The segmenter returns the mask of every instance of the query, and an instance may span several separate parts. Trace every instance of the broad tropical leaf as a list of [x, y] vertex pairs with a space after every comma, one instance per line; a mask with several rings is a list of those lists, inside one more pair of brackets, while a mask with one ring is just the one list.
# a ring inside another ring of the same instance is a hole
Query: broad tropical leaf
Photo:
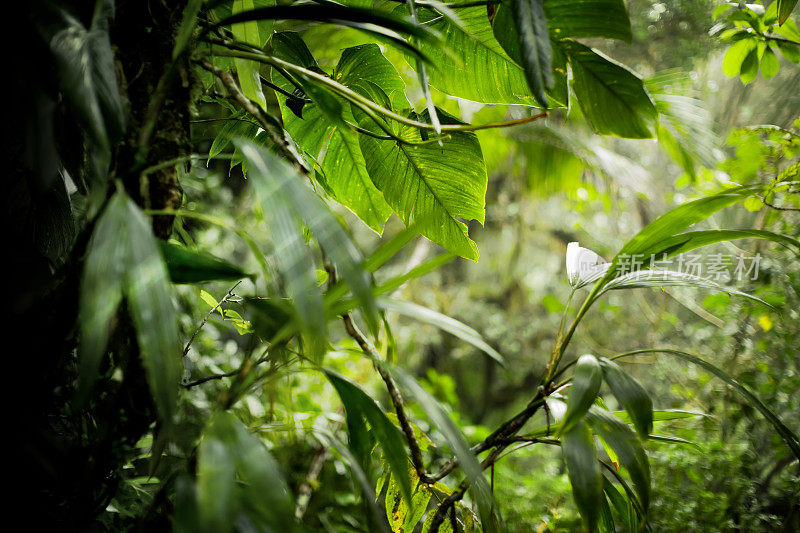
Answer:
[[[407, 142], [417, 144], [401, 144], [393, 140], [380, 140], [363, 134], [359, 139], [369, 175], [388, 203], [407, 225], [413, 220], [420, 233], [449, 250], [468, 259], [477, 260], [478, 252], [475, 243], [469, 239], [466, 226], [460, 219], [484, 221], [484, 206], [487, 183], [487, 175], [478, 140], [474, 134], [461, 132], [450, 133], [439, 142], [425, 142], [420, 131], [414, 127], [392, 124], [397, 136]], [[443, 124], [457, 123], [453, 118], [440, 111], [439, 115]], [[364, 119], [360, 126], [376, 130], [372, 119]], [[418, 117], [411, 112], [410, 118]]]

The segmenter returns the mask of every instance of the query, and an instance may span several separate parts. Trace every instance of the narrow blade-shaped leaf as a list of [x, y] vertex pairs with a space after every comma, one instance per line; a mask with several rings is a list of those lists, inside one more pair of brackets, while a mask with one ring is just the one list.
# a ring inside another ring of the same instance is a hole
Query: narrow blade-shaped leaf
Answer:
[[610, 389], [621, 405], [629, 414], [637, 431], [642, 439], [646, 439], [652, 431], [653, 425], [653, 417], [652, 400], [643, 387], [633, 378], [626, 373], [615, 363], [605, 358], [601, 358], [600, 363], [603, 372], [603, 376]]
[[501, 354], [489, 345], [477, 331], [455, 319], [414, 303], [400, 300], [385, 298], [380, 298], [377, 305], [384, 310], [396, 312], [410, 318], [424, 322], [439, 328], [467, 342], [485, 353], [503, 366], [505, 361]]
[[140, 353], [147, 373], [148, 383], [160, 416], [164, 423], [170, 424], [177, 409], [179, 387], [182, 371], [181, 349], [176, 311], [172, 301], [168, 273], [149, 221], [131, 199], [126, 200], [126, 238], [129, 244], [125, 278], [125, 290], [130, 314], [136, 330]]
[[561, 441], [562, 453], [565, 461], [575, 503], [590, 531], [595, 531], [601, 515], [601, 500], [603, 496], [603, 480], [592, 435], [584, 422], [578, 421], [574, 426], [563, 434]]
[[[403, 437], [374, 401], [359, 386], [340, 374], [328, 370], [324, 372], [336, 390], [345, 407], [348, 423], [348, 428], [356, 428], [363, 425], [363, 420], [367, 421], [375, 438], [380, 444], [394, 477], [399, 481], [403, 494], [407, 501], [411, 501], [412, 488], [408, 472], [409, 460], [405, 450]], [[357, 433], [363, 433], [363, 429], [359, 428]]]
[[580, 357], [576, 363], [572, 385], [567, 404], [567, 410], [562, 423], [562, 433], [567, 431], [583, 418], [596, 399], [602, 383], [603, 373], [598, 359], [594, 355], [587, 354]]
[[83, 401], [87, 396], [96, 378], [112, 329], [112, 321], [122, 301], [124, 276], [128, 254], [126, 241], [119, 236], [124, 234], [126, 219], [125, 198], [116, 194], [109, 202], [106, 208], [98, 220], [87, 249], [86, 259], [81, 281], [79, 322], [80, 326], [80, 343], [78, 351], [78, 402]]
[[182, 245], [171, 242], [160, 242], [161, 251], [165, 260], [170, 280], [177, 284], [203, 283], [213, 281], [232, 281], [252, 276], [237, 266], [220, 258], [205, 252], [192, 250]]
[[548, 103], [546, 93], [553, 85], [553, 60], [550, 42], [542, 0], [511, 0], [512, 12], [519, 42], [520, 57], [528, 85], [540, 106], [547, 109]]
[[618, 418], [603, 409], [593, 406], [589, 410], [586, 416], [587, 421], [592, 430], [606, 442], [615, 452], [622, 466], [626, 468], [632, 480], [641, 505], [645, 510], [649, 507], [650, 495], [650, 469], [648, 459], [636, 434], [624, 423]]
[[624, 354], [624, 356], [631, 356], [643, 353], [662, 353], [682, 359], [701, 367], [722, 380], [730, 386], [764, 416], [782, 437], [797, 458], [800, 459], [800, 437], [791, 429], [766, 405], [746, 387], [726, 372], [709, 362], [693, 354], [677, 350], [659, 349], [638, 350]]
[[394, 367], [390, 370], [397, 380], [421, 406], [428, 416], [431, 422], [443, 436], [458, 459], [460, 465], [470, 481], [470, 492], [479, 509], [483, 530], [487, 532], [496, 532], [500, 521], [499, 512], [494, 504], [492, 494], [488, 484], [483, 476], [482, 469], [477, 459], [471, 450], [462, 433], [437, 401], [409, 374], [398, 367]]

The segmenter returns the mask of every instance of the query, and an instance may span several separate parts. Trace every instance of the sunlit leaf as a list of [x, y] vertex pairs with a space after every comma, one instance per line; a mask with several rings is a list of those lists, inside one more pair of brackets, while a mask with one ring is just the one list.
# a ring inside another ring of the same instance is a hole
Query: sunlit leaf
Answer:
[[[388, 203], [407, 225], [413, 220], [420, 233], [449, 250], [466, 258], [476, 260], [479, 255], [475, 243], [469, 239], [466, 225], [459, 219], [485, 221], [484, 205], [488, 178], [477, 138], [473, 133], [453, 132], [442, 139], [441, 144], [434, 142], [422, 144], [400, 144], [392, 140], [380, 140], [363, 134], [359, 139], [369, 175]], [[425, 140], [418, 129], [403, 125], [391, 125], [399, 138], [412, 143], [419, 143]], [[443, 124], [458, 123], [451, 117], [440, 111], [439, 116]], [[371, 120], [365, 120], [361, 125], [366, 128], [375, 129]]]

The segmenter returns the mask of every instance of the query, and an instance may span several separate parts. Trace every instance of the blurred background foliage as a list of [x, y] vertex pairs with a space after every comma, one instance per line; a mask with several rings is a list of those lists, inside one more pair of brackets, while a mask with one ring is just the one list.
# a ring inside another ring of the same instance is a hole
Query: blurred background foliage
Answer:
[[[495, 426], [524, 407], [544, 371], [570, 291], [563, 262], [567, 243], [576, 241], [609, 259], [637, 230], [671, 207], [726, 184], [769, 180], [796, 160], [800, 150], [779, 130], [745, 129], [757, 123], [797, 131], [800, 106], [800, 69], [782, 57], [778, 74], [746, 84], [723, 73], [722, 64], [728, 45], [720, 40], [711, 14], [720, 3], [713, 0], [631, 0], [627, 3], [634, 37], [632, 44], [607, 41], [591, 43], [643, 75], [661, 113], [658, 141], [593, 136], [576, 104], [535, 125], [478, 132], [489, 173], [485, 226], [470, 224], [470, 234], [481, 254], [477, 263], [457, 258], [437, 270], [398, 289], [396, 295], [458, 319], [479, 331], [508, 361], [504, 368], [463, 341], [432, 327], [389, 312], [397, 358], [449, 412], [472, 444], [484, 439]], [[698, 416], [656, 423], [655, 432], [682, 437], [694, 445], [650, 441], [646, 444], [653, 471], [653, 497], [648, 522], [652, 531], [797, 531], [800, 527], [800, 469], [783, 442], [755, 411], [703, 370], [653, 355], [624, 366], [646, 386], [655, 408], [695, 411]], [[793, 252], [774, 245], [740, 241], [712, 246], [703, 253], [762, 254], [758, 278], [734, 285], [772, 304], [774, 310], [747, 300], [682, 288], [612, 292], [587, 315], [566, 356], [570, 360], [586, 352], [604, 356], [648, 346], [677, 347], [700, 354], [744, 383], [794, 429], [800, 417], [800, 264]], [[231, 410], [267, 443], [293, 493], [305, 499], [306, 523], [320, 531], [364, 530], [365, 510], [340, 451], [324, 449], [314, 433], [337, 431], [345, 421], [337, 394], [321, 375], [298, 365], [269, 379], [269, 385], [243, 397]], [[559, 450], [544, 446], [528, 446], [504, 457], [491, 470], [491, 483], [510, 531], [575, 531], [581, 527]], [[195, 161], [179, 180], [187, 201], [184, 208], [224, 220], [255, 239], [261, 249], [269, 249], [239, 164], [217, 159]], [[241, 301], [234, 295], [211, 313], [185, 356], [186, 382], [236, 370], [252, 347]], [[164, 504], [163, 481], [175, 473], [167, 454], [150, 477], [149, 453], [153, 438], [150, 434], [137, 444], [142, 454], [127, 465], [118, 491], [99, 520], [108, 529], [123, 530], [147, 516], [153, 528], [160, 523], [155, 510]], [[743, 209], [728, 210], [705, 222], [706, 227], [758, 227], [797, 237], [800, 204], [796, 195], [766, 201], [785, 207], [777, 210], [756, 197]], [[245, 243], [225, 227], [177, 215], [178, 239], [257, 273], [260, 268]], [[388, 398], [369, 361], [337, 322], [325, 366], [348, 375], [386, 405]], [[248, 293], [250, 279], [235, 287], [223, 282], [177, 287], [182, 339], [190, 337], [212, 308], [230, 292]], [[371, 41], [352, 29], [281, 22], [274, 29], [299, 31], [323, 69], [330, 71], [342, 49]], [[210, 410], [228, 389], [222, 380], [214, 380], [189, 389], [179, 442], [196, 441]], [[524, 116], [518, 109], [460, 101], [433, 90], [436, 106], [459, 118], [480, 123]], [[192, 125], [193, 153], [207, 154], [223, 126], [219, 107], [200, 103]], [[442, 252], [438, 246], [420, 237], [378, 274], [388, 279]], [[374, 250], [382, 239], [343, 207], [336, 207], [364, 251]], [[421, 109], [425, 103], [411, 66], [400, 73], [407, 82], [409, 100]], [[436, 442], [439, 428], [426, 424], [424, 411], [411, 404], [419, 429]], [[386, 225], [383, 240], [401, 230], [403, 225], [393, 216]], [[396, 66], [407, 64], [395, 49], [384, 50]], [[448, 449], [429, 449], [432, 458], [448, 459]], [[535, 427], [548, 423], [540, 412], [531, 424]], [[328, 273], [319, 270], [319, 282], [324, 285]]]

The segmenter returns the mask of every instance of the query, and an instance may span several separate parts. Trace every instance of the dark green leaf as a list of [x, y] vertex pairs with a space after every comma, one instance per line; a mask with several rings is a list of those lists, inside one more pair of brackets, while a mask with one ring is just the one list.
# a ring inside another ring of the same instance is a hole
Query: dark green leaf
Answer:
[[650, 469], [648, 459], [636, 434], [621, 420], [605, 410], [592, 405], [586, 416], [586, 420], [593, 431], [614, 450], [622, 466], [626, 468], [632, 480], [642, 506], [645, 510], [649, 507], [650, 493]]
[[598, 359], [594, 355], [587, 354], [580, 357], [576, 364], [571, 388], [569, 394], [566, 413], [562, 422], [561, 433], [568, 431], [578, 422], [582, 419], [596, 399], [602, 383], [603, 373]]
[[556, 39], [573, 38], [591, 38], [602, 37], [621, 40], [630, 43], [632, 38], [630, 22], [627, 11], [623, 0], [544, 0], [544, 9], [551, 35]]
[[590, 531], [595, 531], [601, 516], [601, 506], [603, 495], [603, 480], [591, 432], [584, 422], [578, 421], [567, 431], [563, 434], [561, 447], [566, 466], [574, 500], [582, 516]]
[[174, 283], [180, 284], [201, 283], [212, 281], [233, 281], [252, 276], [235, 265], [229, 262], [205, 252], [191, 250], [179, 244], [161, 241], [161, 250], [165, 260], [170, 280]]
[[789, 17], [792, 11], [797, 3], [797, 0], [777, 0], [778, 21], [780, 25], [783, 25]]
[[657, 116], [655, 105], [645, 89], [641, 78], [620, 64], [581, 44], [571, 41], [560, 41], [559, 44], [567, 55], [573, 74], [573, 85], [576, 95], [589, 124], [596, 133], [632, 138], [649, 138], [654, 136]]
[[80, 327], [80, 343], [78, 353], [78, 369], [79, 373], [78, 392], [79, 402], [86, 398], [96, 378], [112, 329], [112, 322], [122, 301], [124, 279], [128, 254], [127, 243], [118, 238], [125, 233], [126, 220], [125, 197], [115, 194], [98, 220], [87, 249], [86, 258], [81, 282], [79, 323]]
[[519, 42], [520, 57], [528, 85], [537, 101], [543, 108], [547, 108], [547, 101], [546, 90], [552, 88], [554, 83], [553, 74], [553, 61], [549, 35], [542, 0], [511, 0], [512, 12]]
[[652, 400], [642, 386], [633, 378], [626, 373], [615, 363], [605, 358], [600, 358], [604, 378], [610, 389], [621, 405], [630, 415], [634, 425], [641, 438], [646, 439], [652, 431], [653, 425], [653, 417]]
[[353, 446], [352, 438], [362, 439], [365, 431], [363, 427], [365, 421], [369, 423], [371, 433], [382, 447], [384, 455], [395, 478], [399, 481], [403, 496], [411, 502], [412, 487], [408, 472], [409, 460], [405, 450], [404, 438], [374, 401], [359, 386], [340, 374], [327, 370], [325, 374], [336, 390], [344, 405], [346, 411], [348, 427], [351, 431], [351, 445], [356, 453], [361, 455], [369, 449], [360, 444]]

